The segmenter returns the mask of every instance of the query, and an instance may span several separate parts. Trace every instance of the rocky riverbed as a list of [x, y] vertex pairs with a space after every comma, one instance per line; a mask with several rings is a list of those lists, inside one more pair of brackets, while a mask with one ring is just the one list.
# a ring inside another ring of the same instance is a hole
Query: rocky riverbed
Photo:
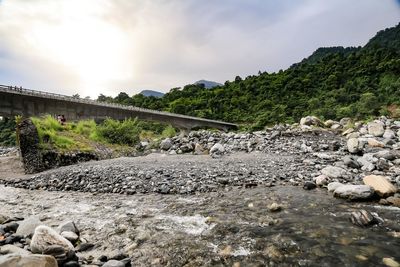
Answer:
[[[33, 175], [16, 178], [1, 175], [0, 199], [4, 204], [4, 215], [11, 218], [8, 223], [20, 222], [19, 218], [37, 215], [43, 224], [61, 229], [65, 220], [73, 221], [79, 230], [53, 233], [71, 241], [64, 244], [64, 249], [51, 247], [38, 251], [55, 256], [60, 265], [133, 266], [261, 266], [399, 266], [400, 226], [400, 122], [384, 118], [364, 124], [352, 122], [348, 120], [320, 122], [316, 117], [306, 117], [297, 125], [278, 125], [265, 131], [250, 133], [224, 133], [199, 131], [163, 140], [158, 151], [147, 149], [145, 142], [140, 145], [148, 156], [95, 161], [67, 166]], [[43, 233], [53, 230], [39, 228], [37, 233], [21, 237], [7, 225], [3, 240], [15, 240], [15, 245], [34, 252]]]

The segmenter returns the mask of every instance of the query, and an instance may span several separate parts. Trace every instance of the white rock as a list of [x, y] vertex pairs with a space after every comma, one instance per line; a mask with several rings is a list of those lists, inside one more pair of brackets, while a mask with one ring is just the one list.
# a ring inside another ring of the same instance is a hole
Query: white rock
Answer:
[[338, 187], [337, 187], [334, 192], [334, 196], [336, 197], [345, 198], [351, 200], [362, 200], [371, 198], [374, 194], [374, 189], [371, 187], [367, 185], [343, 185]]
[[376, 137], [380, 137], [383, 136], [384, 132], [384, 127], [383, 123], [377, 122], [371, 122], [367, 124], [368, 129], [368, 133]]
[[359, 152], [359, 142], [358, 138], [350, 138], [347, 142], [347, 147], [349, 152], [354, 154]]
[[223, 154], [225, 151], [225, 149], [223, 145], [219, 143], [216, 143], [216, 144], [212, 146], [210, 150], [210, 154]]
[[74, 243], [78, 241], [79, 237], [76, 233], [69, 231], [63, 231], [62, 233], [61, 231], [61, 236], [68, 240], [72, 243]]
[[322, 186], [328, 184], [329, 180], [329, 179], [330, 178], [325, 175], [320, 175], [314, 178], [315, 183], [319, 186]]
[[307, 116], [300, 119], [300, 125], [311, 126], [322, 126], [323, 124], [320, 120], [320, 119], [314, 116]]
[[339, 182], [332, 182], [328, 184], [327, 189], [328, 187], [328, 192], [332, 192], [336, 190], [339, 187], [343, 185], [345, 185]]
[[321, 170], [321, 173], [325, 175], [330, 178], [340, 178], [348, 176], [348, 172], [344, 169], [339, 167], [332, 166], [328, 166]]
[[47, 248], [52, 245], [58, 245], [64, 248], [66, 252], [67, 252], [74, 249], [74, 248], [70, 241], [69, 241], [57, 233], [56, 231], [49, 227], [41, 225], [36, 228], [30, 244], [32, 253], [43, 253], [46, 249]]

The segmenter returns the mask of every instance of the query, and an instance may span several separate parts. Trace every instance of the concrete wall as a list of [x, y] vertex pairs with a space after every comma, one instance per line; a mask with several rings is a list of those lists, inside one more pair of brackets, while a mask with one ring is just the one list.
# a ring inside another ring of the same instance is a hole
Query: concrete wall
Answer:
[[185, 116], [177, 114], [147, 110], [138, 108], [109, 105], [92, 101], [75, 100], [51, 95], [46, 96], [41, 94], [31, 93], [34, 91], [0, 90], [0, 116], [9, 117], [20, 115], [27, 117], [44, 115], [48, 114], [53, 115], [61, 114], [65, 115], [67, 121], [75, 121], [85, 119], [89, 119], [102, 120], [107, 118], [107, 117], [120, 120], [127, 118], [139, 118], [139, 119], [156, 121], [168, 123], [176, 127], [183, 129], [191, 129], [197, 127], [208, 127], [220, 129], [226, 131], [230, 129], [235, 129], [237, 126], [233, 124], [193, 117]]

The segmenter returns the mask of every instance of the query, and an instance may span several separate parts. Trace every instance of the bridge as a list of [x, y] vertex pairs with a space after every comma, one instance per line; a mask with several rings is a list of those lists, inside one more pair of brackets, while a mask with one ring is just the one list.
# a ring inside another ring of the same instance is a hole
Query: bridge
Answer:
[[0, 85], [0, 116], [9, 117], [20, 115], [25, 117], [40, 116], [48, 114], [52, 115], [63, 114], [70, 121], [75, 121], [87, 119], [93, 119], [98, 121], [110, 118], [118, 120], [122, 120], [128, 118], [137, 118], [143, 120], [157, 121], [170, 124], [178, 128], [188, 130], [198, 127], [206, 127], [219, 129], [225, 131], [232, 129], [237, 129], [237, 125], [225, 122], [171, 113], [112, 103], [99, 102], [94, 100], [77, 98], [58, 94], [10, 86]]

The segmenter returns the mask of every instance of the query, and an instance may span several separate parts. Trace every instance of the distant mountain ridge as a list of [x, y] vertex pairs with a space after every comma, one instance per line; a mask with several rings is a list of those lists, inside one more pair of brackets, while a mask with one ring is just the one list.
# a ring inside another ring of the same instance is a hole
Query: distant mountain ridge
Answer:
[[218, 86], [222, 86], [223, 85], [217, 82], [205, 80], [200, 80], [194, 83], [196, 85], [204, 84], [204, 86], [206, 89], [210, 89]]
[[154, 96], [152, 97], [160, 98], [164, 96], [164, 93], [158, 91], [152, 90], [143, 90], [138, 94], [142, 94], [144, 96], [149, 97]]

